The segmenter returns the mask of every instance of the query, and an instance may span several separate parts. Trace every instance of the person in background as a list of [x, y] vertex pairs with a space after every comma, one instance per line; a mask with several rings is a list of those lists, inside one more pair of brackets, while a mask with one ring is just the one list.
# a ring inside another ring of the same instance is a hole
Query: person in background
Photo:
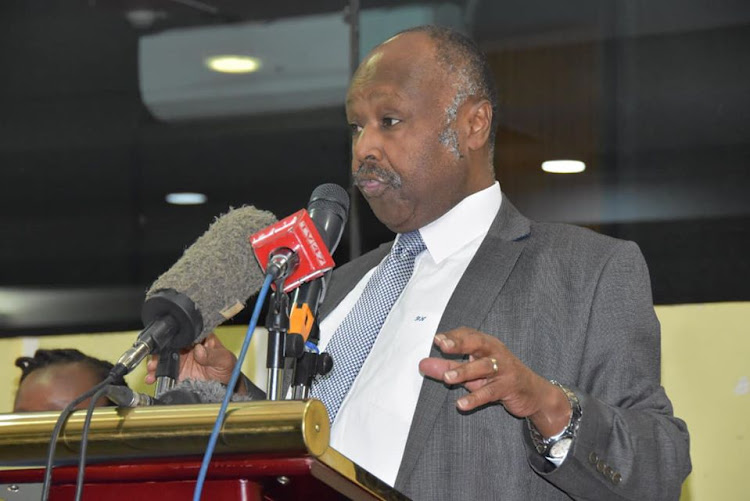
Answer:
[[[38, 349], [32, 357], [19, 357], [14, 363], [22, 372], [12, 412], [52, 411], [61, 410], [73, 400], [106, 378], [113, 366], [110, 362], [88, 356], [76, 349]], [[106, 398], [101, 398], [96, 406], [112, 405]], [[76, 409], [85, 409], [89, 404], [89, 399], [76, 406]], [[127, 386], [123, 378], [112, 384]]]

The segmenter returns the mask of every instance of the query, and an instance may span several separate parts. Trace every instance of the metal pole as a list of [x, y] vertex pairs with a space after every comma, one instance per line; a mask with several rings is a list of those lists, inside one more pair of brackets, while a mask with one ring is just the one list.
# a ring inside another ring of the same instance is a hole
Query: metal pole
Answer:
[[[349, 237], [349, 257], [351, 261], [362, 254], [360, 213], [359, 208], [361, 199], [358, 189], [354, 184], [351, 170], [349, 167], [348, 172], [350, 198]], [[350, 75], [353, 75], [359, 64], [360, 40], [359, 28], [360, 12], [360, 5], [359, 0], [349, 0], [346, 16], [350, 29], [350, 48], [349, 55]], [[351, 154], [351, 149], [349, 149], [348, 159]]]

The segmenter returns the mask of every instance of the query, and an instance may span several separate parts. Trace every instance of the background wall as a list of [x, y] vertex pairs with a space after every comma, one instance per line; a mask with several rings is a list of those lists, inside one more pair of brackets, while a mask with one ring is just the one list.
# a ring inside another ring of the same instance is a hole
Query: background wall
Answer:
[[750, 437], [750, 330], [747, 320], [750, 316], [750, 302], [657, 306], [656, 311], [662, 325], [662, 382], [674, 405], [675, 413], [687, 422], [690, 433], [693, 470], [683, 488], [682, 501], [707, 501], [711, 500], [738, 501], [748, 499], [747, 487], [744, 480], [748, 441]]
[[[11, 412], [20, 375], [20, 369], [14, 366], [15, 359], [20, 356], [32, 356], [36, 349], [76, 348], [90, 356], [114, 362], [130, 347], [138, 335], [138, 331], [126, 331], [114, 333], [74, 334], [36, 337], [32, 336], [17, 337], [0, 339], [0, 404], [0, 412]], [[267, 336], [265, 328], [259, 328], [255, 331], [243, 368], [243, 372], [265, 389], [266, 379], [265, 357]], [[218, 327], [216, 332], [221, 341], [236, 354], [240, 351], [246, 330], [246, 326], [238, 325]], [[143, 383], [146, 372], [146, 364], [142, 363], [125, 378], [129, 386], [136, 391], [153, 394], [153, 387]]]
[[[750, 330], [747, 320], [750, 316], [750, 302], [657, 306], [656, 311], [662, 325], [662, 374], [663, 384], [672, 400], [676, 414], [687, 422], [691, 436], [692, 473], [683, 487], [681, 501], [698, 501], [709, 500], [738, 501], [748, 499], [744, 484], [740, 481], [743, 477], [750, 431]], [[93, 356], [114, 360], [135, 340], [136, 332], [115, 333], [14, 338], [0, 339], [0, 411], [7, 412], [11, 410], [20, 371], [12, 365], [17, 356], [31, 355], [36, 348], [76, 347]], [[260, 328], [254, 336], [244, 369], [256, 382], [265, 377], [265, 332]], [[217, 328], [217, 333], [225, 344], [238, 353], [245, 330], [242, 326]], [[146, 365], [141, 365], [127, 378], [130, 385], [139, 391], [151, 393], [152, 389], [142, 383]]]
[[[527, 218], [585, 225], [611, 236], [637, 242], [649, 266], [656, 305], [750, 301], [750, 288], [737, 277], [750, 276], [750, 129], [746, 124], [750, 111], [750, 3], [746, 0], [436, 0], [291, 0], [276, 2], [122, 0], [114, 3], [79, 0], [4, 0], [0, 2], [0, 173], [0, 336], [109, 332], [139, 329], [143, 293], [220, 214], [248, 203], [283, 217], [305, 206], [314, 187], [327, 181], [349, 186], [350, 136], [343, 104], [352, 60], [403, 28], [430, 22], [459, 28], [475, 39], [487, 55], [498, 85], [499, 97], [495, 168], [504, 193]], [[338, 265], [394, 237], [355, 192], [347, 230], [334, 256]], [[206, 57], [224, 54], [252, 56], [261, 60], [259, 71], [245, 74], [216, 73], [205, 65]], [[543, 172], [542, 161], [571, 158], [586, 162], [585, 172], [563, 175]], [[165, 196], [177, 192], [200, 192], [206, 199], [199, 205], [171, 205]], [[359, 20], [359, 43], [350, 34], [349, 20]]]

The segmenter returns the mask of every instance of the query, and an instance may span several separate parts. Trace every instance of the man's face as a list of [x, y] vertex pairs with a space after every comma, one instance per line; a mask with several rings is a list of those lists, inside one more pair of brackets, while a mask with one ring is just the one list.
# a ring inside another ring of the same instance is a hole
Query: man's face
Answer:
[[467, 168], [458, 151], [458, 136], [452, 128], [448, 111], [455, 103], [456, 90], [451, 86], [452, 78], [435, 62], [432, 41], [423, 33], [407, 33], [390, 40], [365, 60], [358, 70], [347, 95], [347, 117], [352, 129], [352, 168], [355, 182], [380, 221], [394, 232], [402, 233], [417, 229], [437, 219], [466, 196]]
[[[63, 364], [56, 364], [35, 370], [24, 379], [19, 386], [14, 406], [14, 412], [30, 412], [62, 410], [73, 400], [93, 387], [98, 381], [91, 369], [80, 363], [67, 363]], [[79, 409], [86, 408], [90, 400], [86, 400], [75, 408]], [[106, 405], [107, 400], [102, 398], [97, 405]]]

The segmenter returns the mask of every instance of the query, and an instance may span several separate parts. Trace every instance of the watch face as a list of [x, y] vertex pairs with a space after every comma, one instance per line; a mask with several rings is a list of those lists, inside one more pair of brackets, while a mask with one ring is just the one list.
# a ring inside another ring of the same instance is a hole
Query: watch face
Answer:
[[572, 438], [567, 437], [559, 440], [550, 447], [549, 453], [550, 457], [557, 458], [561, 458], [565, 457], [570, 448], [572, 442]]

